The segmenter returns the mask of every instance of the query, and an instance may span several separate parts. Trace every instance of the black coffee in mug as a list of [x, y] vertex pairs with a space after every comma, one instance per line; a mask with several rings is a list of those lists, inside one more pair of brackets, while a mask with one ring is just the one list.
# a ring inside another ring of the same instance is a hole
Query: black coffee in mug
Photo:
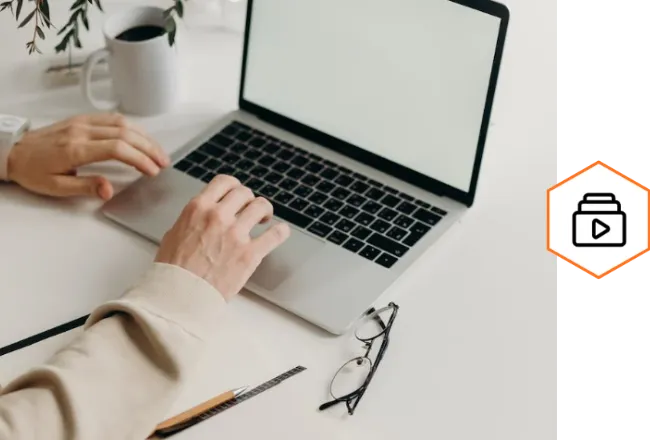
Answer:
[[118, 40], [132, 42], [137, 42], [149, 40], [165, 34], [166, 30], [162, 27], [153, 25], [143, 25], [141, 26], [137, 26], [130, 29], [125, 30], [115, 37]]

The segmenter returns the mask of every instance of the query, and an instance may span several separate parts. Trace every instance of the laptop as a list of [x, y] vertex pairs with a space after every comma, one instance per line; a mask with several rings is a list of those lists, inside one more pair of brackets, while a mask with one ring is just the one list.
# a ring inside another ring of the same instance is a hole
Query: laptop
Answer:
[[[232, 174], [244, 184], [273, 203], [275, 220], [288, 223], [293, 231], [288, 241], [263, 260], [246, 286], [248, 290], [334, 334], [341, 334], [473, 204], [509, 18], [506, 6], [485, 0], [262, 0], [249, 0], [246, 24], [238, 110], [226, 115], [171, 157], [175, 164], [153, 179], [143, 177], [103, 206], [103, 213], [112, 220], [158, 243], [187, 203], [217, 174]], [[256, 226], [252, 235], [260, 234], [267, 226]]]

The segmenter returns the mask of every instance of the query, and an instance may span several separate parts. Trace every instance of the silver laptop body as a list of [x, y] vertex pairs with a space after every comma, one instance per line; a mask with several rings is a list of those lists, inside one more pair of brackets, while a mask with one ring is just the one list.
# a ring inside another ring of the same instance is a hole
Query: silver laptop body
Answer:
[[[341, 334], [424, 252], [472, 205], [508, 20], [507, 9], [500, 4], [481, 1], [443, 2], [453, 4], [450, 14], [479, 14], [496, 18], [491, 64], [487, 73], [489, 79], [480, 120], [480, 135], [476, 138], [475, 153], [471, 165], [471, 184], [467, 190], [459, 190], [447, 184], [371, 153], [366, 160], [365, 150], [302, 122], [253, 103], [247, 98], [245, 90], [247, 62], [251, 63], [251, 46], [260, 33], [275, 21], [286, 20], [286, 16], [273, 16], [262, 0], [249, 1], [239, 110], [225, 116], [174, 154], [171, 161], [176, 164], [154, 178], [142, 178], [104, 205], [102, 211], [110, 219], [157, 243], [174, 223], [182, 209], [205, 185], [210, 176], [232, 167], [218, 158], [219, 168], [210, 170], [203, 153], [190, 156], [193, 152], [224, 150], [239, 144], [249, 153], [255, 148], [267, 148], [272, 143], [291, 150], [294, 155], [288, 162], [292, 170], [299, 167], [292, 162], [296, 156], [303, 156], [314, 162], [335, 164], [338, 176], [348, 173], [356, 184], [346, 185], [347, 181], [331, 179], [334, 188], [328, 192], [320, 191], [317, 184], [303, 185], [300, 178], [293, 179], [298, 185], [292, 188], [287, 169], [276, 173], [273, 166], [267, 166], [269, 173], [282, 174], [282, 181], [266, 182], [254, 191], [263, 195], [267, 185], [276, 187], [279, 191], [268, 199], [274, 201], [282, 193], [289, 193], [295, 202], [297, 186], [309, 186], [312, 192], [300, 198], [326, 213], [334, 213], [339, 219], [319, 222], [324, 214], [298, 226], [290, 222], [292, 233], [288, 241], [264, 260], [246, 286], [248, 290], [334, 334]], [[240, 157], [245, 170], [234, 168], [252, 179], [262, 157], [275, 155], [265, 152], [248, 164], [245, 153]], [[359, 224], [356, 219], [369, 201], [381, 205], [380, 210], [370, 209], [373, 221]], [[416, 224], [425, 225], [427, 230], [412, 246], [405, 245]], [[363, 195], [370, 192], [358, 181], [372, 189], [375, 182], [384, 195], [376, 201]], [[304, 220], [308, 208], [282, 202], [291, 212]], [[371, 232], [363, 239], [357, 238], [363, 245], [351, 246], [355, 231], [360, 226]], [[310, 19], [307, 9], [294, 10], [293, 22]], [[398, 204], [383, 205], [382, 199], [388, 195], [399, 198]], [[327, 201], [310, 202], [315, 192], [327, 194]], [[248, 127], [258, 133], [249, 138], [246, 129], [232, 129], [234, 121], [237, 128]], [[403, 110], [405, 120], [418, 119], [420, 115], [409, 116], [410, 108]], [[349, 198], [356, 194], [366, 198], [363, 203]], [[289, 7], [295, 6], [297, 0], [281, 0]], [[316, 0], [298, 0], [303, 4], [321, 4]], [[360, 213], [349, 217], [339, 214], [356, 210]], [[252, 235], [258, 234], [268, 226], [257, 226]], [[232, 139], [220, 132], [227, 126]], [[250, 145], [256, 137], [260, 138], [256, 147]], [[201, 164], [191, 163], [189, 157], [199, 160]], [[319, 172], [305, 172], [319, 177]], [[291, 81], [283, 85], [291, 89]], [[354, 188], [365, 189], [357, 194]]]

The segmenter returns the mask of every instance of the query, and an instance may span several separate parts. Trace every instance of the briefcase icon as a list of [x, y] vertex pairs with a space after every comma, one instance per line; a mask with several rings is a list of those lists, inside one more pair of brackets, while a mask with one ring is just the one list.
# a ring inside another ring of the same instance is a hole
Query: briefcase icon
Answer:
[[578, 210], [573, 215], [573, 244], [577, 247], [623, 247], [626, 243], [626, 214], [622, 211], [620, 202], [616, 200], [615, 195], [610, 193], [586, 193], [578, 205]]

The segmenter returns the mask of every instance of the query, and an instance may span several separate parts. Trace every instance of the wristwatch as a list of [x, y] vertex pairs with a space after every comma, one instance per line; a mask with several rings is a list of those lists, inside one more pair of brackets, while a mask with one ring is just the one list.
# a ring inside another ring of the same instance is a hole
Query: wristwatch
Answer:
[[16, 116], [0, 114], [0, 180], [8, 180], [8, 174], [7, 165], [9, 153], [11, 149], [20, 139], [25, 132], [29, 129], [30, 123], [28, 119]]

